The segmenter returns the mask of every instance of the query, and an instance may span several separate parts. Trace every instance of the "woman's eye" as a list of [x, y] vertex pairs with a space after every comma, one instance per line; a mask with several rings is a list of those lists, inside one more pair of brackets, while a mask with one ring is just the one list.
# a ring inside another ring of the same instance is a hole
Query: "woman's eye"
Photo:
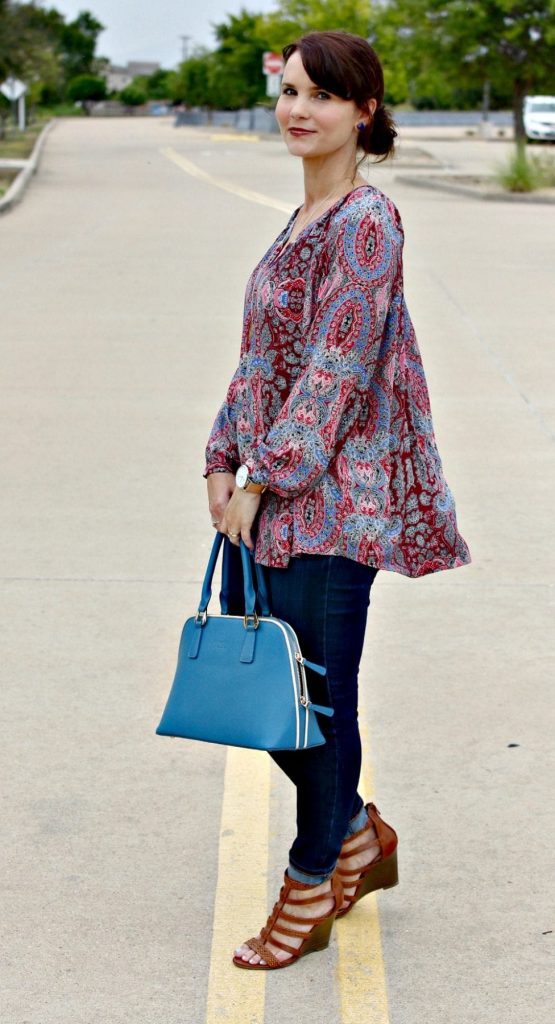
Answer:
[[317, 95], [318, 97], [319, 98], [328, 99], [330, 98], [330, 94], [326, 92], [322, 91], [319, 91]]
[[291, 87], [284, 87], [282, 90], [282, 95], [293, 95], [295, 94], [295, 90]]

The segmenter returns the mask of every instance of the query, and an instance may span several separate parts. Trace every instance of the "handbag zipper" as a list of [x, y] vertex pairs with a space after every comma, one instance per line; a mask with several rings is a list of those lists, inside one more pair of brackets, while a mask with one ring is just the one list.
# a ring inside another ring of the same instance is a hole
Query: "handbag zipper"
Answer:
[[306, 679], [306, 674], [304, 668], [302, 655], [300, 651], [295, 651], [295, 658], [298, 670], [300, 689], [299, 699], [302, 706], [308, 708], [311, 702], [308, 695], [308, 691]]

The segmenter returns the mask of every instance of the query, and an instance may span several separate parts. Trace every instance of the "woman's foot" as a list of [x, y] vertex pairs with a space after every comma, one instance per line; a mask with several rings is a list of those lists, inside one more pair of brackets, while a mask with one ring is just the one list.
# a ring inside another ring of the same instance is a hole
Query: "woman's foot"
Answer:
[[[344, 913], [350, 906], [358, 884], [366, 868], [380, 856], [380, 845], [375, 828], [369, 820], [362, 831], [365, 841], [361, 852], [356, 852], [361, 845], [361, 833], [357, 832], [343, 841], [340, 864], [341, 876], [344, 891], [342, 907], [340, 912]], [[369, 841], [373, 841], [370, 849], [366, 848]]]
[[[240, 946], [235, 952], [233, 959], [237, 966], [274, 968], [294, 962], [302, 954], [327, 947], [335, 913], [342, 903], [342, 888], [337, 878], [329, 879], [319, 885], [311, 886], [296, 882], [286, 874], [278, 902], [274, 906], [266, 924], [257, 937]], [[316, 937], [312, 943], [310, 937], [313, 930]], [[322, 926], [316, 936], [316, 929]], [[306, 944], [307, 949], [300, 949]]]
[[398, 883], [397, 854], [398, 839], [394, 829], [383, 820], [374, 804], [370, 803], [366, 805], [367, 821], [363, 827], [344, 840], [336, 869], [336, 874], [341, 882], [344, 890], [343, 904], [336, 916], [342, 918], [365, 895], [377, 890], [393, 887]]

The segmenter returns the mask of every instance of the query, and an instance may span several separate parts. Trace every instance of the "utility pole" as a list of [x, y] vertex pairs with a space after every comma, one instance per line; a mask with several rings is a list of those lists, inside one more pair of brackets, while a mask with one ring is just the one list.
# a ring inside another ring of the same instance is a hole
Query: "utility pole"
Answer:
[[181, 35], [180, 38], [182, 42], [182, 61], [184, 62], [188, 59], [189, 51], [189, 44], [192, 37], [189, 35]]

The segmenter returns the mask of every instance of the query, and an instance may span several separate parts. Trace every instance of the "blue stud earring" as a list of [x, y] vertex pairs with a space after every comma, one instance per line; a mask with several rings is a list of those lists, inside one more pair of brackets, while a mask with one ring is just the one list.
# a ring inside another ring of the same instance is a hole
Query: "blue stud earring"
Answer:
[[361, 132], [365, 129], [366, 125], [365, 126], [364, 122], [360, 122], [358, 123], [357, 123], [356, 127], [359, 132]]

